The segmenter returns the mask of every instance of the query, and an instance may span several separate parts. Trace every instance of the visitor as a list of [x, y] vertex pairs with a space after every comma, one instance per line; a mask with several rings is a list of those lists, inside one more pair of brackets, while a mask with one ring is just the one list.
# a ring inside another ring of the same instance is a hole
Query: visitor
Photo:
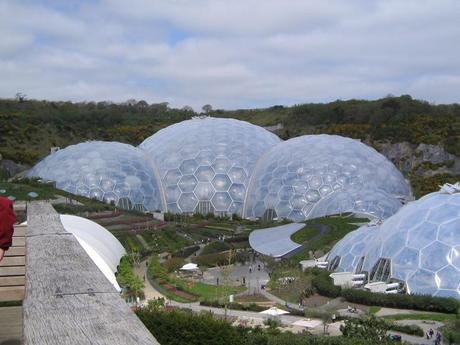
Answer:
[[429, 332], [430, 338], [432, 338], [434, 333], [433, 329], [431, 328], [430, 327]]
[[10, 248], [12, 244], [12, 240], [14, 229], [14, 225], [16, 221], [16, 217], [13, 208], [13, 202], [7, 198], [3, 197], [0, 197], [0, 261], [2, 261], [6, 251]]

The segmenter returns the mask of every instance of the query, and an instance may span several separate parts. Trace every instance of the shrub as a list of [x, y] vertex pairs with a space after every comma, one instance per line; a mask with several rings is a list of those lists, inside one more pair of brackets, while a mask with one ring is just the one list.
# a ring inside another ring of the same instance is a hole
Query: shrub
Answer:
[[389, 325], [389, 329], [395, 331], [411, 335], [422, 337], [424, 336], [424, 332], [423, 329], [416, 325], [406, 325], [398, 324], [394, 323], [394, 324]]
[[169, 272], [173, 272], [177, 270], [183, 266], [185, 262], [186, 261], [182, 258], [178, 257], [174, 257], [170, 259], [165, 261], [163, 264], [167, 271]]
[[228, 250], [232, 248], [233, 247], [229, 244], [225, 242], [221, 241], [216, 241], [218, 242], [213, 242], [209, 244], [203, 248], [202, 255], [206, 255], [210, 254], [223, 252]]
[[330, 272], [326, 271], [315, 272], [317, 273], [313, 277], [312, 282], [312, 286], [314, 287], [318, 294], [329, 297], [334, 298], [341, 296], [341, 290], [342, 290], [340, 286], [335, 286], [332, 280], [329, 276]]
[[460, 304], [455, 298], [445, 298], [426, 295], [418, 295], [398, 294], [392, 295], [380, 293], [373, 293], [368, 291], [352, 289], [342, 289], [341, 294], [347, 301], [360, 304], [369, 305], [376, 305], [385, 307], [405, 309], [412, 309], [432, 312], [451, 313], [457, 313]]
[[200, 247], [196, 245], [194, 246], [187, 247], [173, 253], [172, 256], [175, 257], [186, 258], [188, 257], [198, 250], [199, 250]]

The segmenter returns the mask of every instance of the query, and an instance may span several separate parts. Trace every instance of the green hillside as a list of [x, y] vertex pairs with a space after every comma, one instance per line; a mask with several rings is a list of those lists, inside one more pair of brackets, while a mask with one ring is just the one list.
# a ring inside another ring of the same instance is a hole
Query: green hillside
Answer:
[[[413, 99], [408, 95], [397, 97], [388, 97], [373, 101], [359, 100], [337, 101], [324, 104], [304, 104], [287, 107], [279, 105], [264, 109], [255, 109], [224, 111], [207, 109], [209, 115], [216, 117], [230, 117], [248, 121], [261, 126], [280, 126], [274, 132], [284, 139], [306, 134], [326, 133], [342, 135], [363, 140], [378, 149], [381, 142], [390, 143], [408, 142], [414, 144], [420, 143], [438, 145], [446, 151], [460, 158], [460, 104], [436, 105]], [[108, 102], [98, 102], [80, 103], [27, 100], [23, 101], [0, 99], [0, 153], [4, 159], [10, 159], [18, 163], [33, 164], [49, 153], [50, 146], [62, 147], [88, 140], [112, 140], [136, 145], [160, 129], [169, 125], [197, 115], [189, 106], [179, 109], [170, 108], [167, 103], [149, 104], [144, 101], [116, 104]], [[429, 186], [424, 186], [425, 178], [420, 176], [421, 169], [436, 170], [432, 163], [417, 167], [417, 179], [411, 177], [413, 171], [405, 171], [419, 190], [425, 192], [437, 188], [437, 183], [446, 179], [457, 180], [457, 176], [446, 175], [440, 176], [437, 171], [430, 175]]]

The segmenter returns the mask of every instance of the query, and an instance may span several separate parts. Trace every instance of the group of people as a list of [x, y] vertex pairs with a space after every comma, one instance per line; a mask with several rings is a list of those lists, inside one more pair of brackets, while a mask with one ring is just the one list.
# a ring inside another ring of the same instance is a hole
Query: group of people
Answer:
[[[435, 337], [434, 343], [435, 345], [439, 345], [442, 344], [442, 337], [441, 333], [437, 331]], [[428, 339], [432, 339], [435, 333], [433, 329], [431, 327], [426, 333], [426, 338]]]
[[4, 257], [6, 252], [12, 245], [12, 240], [14, 229], [14, 225], [16, 221], [16, 217], [13, 208], [13, 202], [9, 199], [4, 197], [0, 197], [0, 261], [2, 261]]

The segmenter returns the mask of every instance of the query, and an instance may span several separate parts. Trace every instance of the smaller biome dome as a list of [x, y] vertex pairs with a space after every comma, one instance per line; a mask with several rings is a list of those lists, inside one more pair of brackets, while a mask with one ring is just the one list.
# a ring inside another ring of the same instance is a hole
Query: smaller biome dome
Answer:
[[402, 206], [400, 199], [409, 198], [410, 189], [403, 176], [389, 160], [372, 148], [356, 140], [335, 135], [307, 135], [288, 140], [277, 145], [260, 158], [251, 178], [246, 199], [244, 216], [252, 218], [264, 217], [268, 214], [280, 218], [287, 218], [297, 221], [346, 212], [351, 212], [369, 215], [372, 218], [386, 218], [393, 214]]
[[73, 234], [88, 255], [114, 287], [119, 291], [121, 290], [117, 282], [115, 275], [121, 258], [127, 253], [120, 243], [110, 232], [100, 225], [88, 219], [71, 215], [60, 215], [60, 219], [65, 230]]
[[380, 259], [390, 259], [391, 266], [390, 278], [405, 282], [408, 292], [414, 294], [427, 294], [436, 296], [460, 298], [460, 187], [458, 192], [450, 193], [442, 191], [429, 194], [424, 197], [405, 206], [381, 225], [380, 229], [366, 248], [366, 257], [364, 269], [369, 272], [369, 278], [375, 281], [380, 279], [376, 271], [377, 264]]
[[441, 191], [429, 194], [418, 200], [411, 202], [403, 207], [395, 214], [380, 225], [374, 227], [364, 226], [350, 233], [335, 245], [328, 255], [328, 266], [330, 270], [359, 273], [366, 272], [368, 282], [384, 281], [389, 282], [395, 281], [403, 282], [408, 292], [412, 294], [418, 294], [460, 298], [460, 184], [456, 187], [444, 186]]
[[262, 154], [281, 141], [277, 136], [261, 127], [240, 120], [225, 118], [202, 117], [180, 122], [162, 129], [141, 143], [139, 147], [147, 152], [155, 162], [159, 169], [167, 203], [167, 211], [173, 213], [197, 213], [236, 214], [241, 215], [248, 182], [257, 161]]
[[114, 142], [92, 141], [69, 146], [46, 157], [32, 168], [28, 173], [28, 177], [36, 177], [55, 182], [57, 187], [70, 193], [114, 204], [121, 208], [140, 211], [149, 211], [164, 210], [163, 195], [156, 177], [156, 168], [152, 160], [141, 150], [130, 145]]

